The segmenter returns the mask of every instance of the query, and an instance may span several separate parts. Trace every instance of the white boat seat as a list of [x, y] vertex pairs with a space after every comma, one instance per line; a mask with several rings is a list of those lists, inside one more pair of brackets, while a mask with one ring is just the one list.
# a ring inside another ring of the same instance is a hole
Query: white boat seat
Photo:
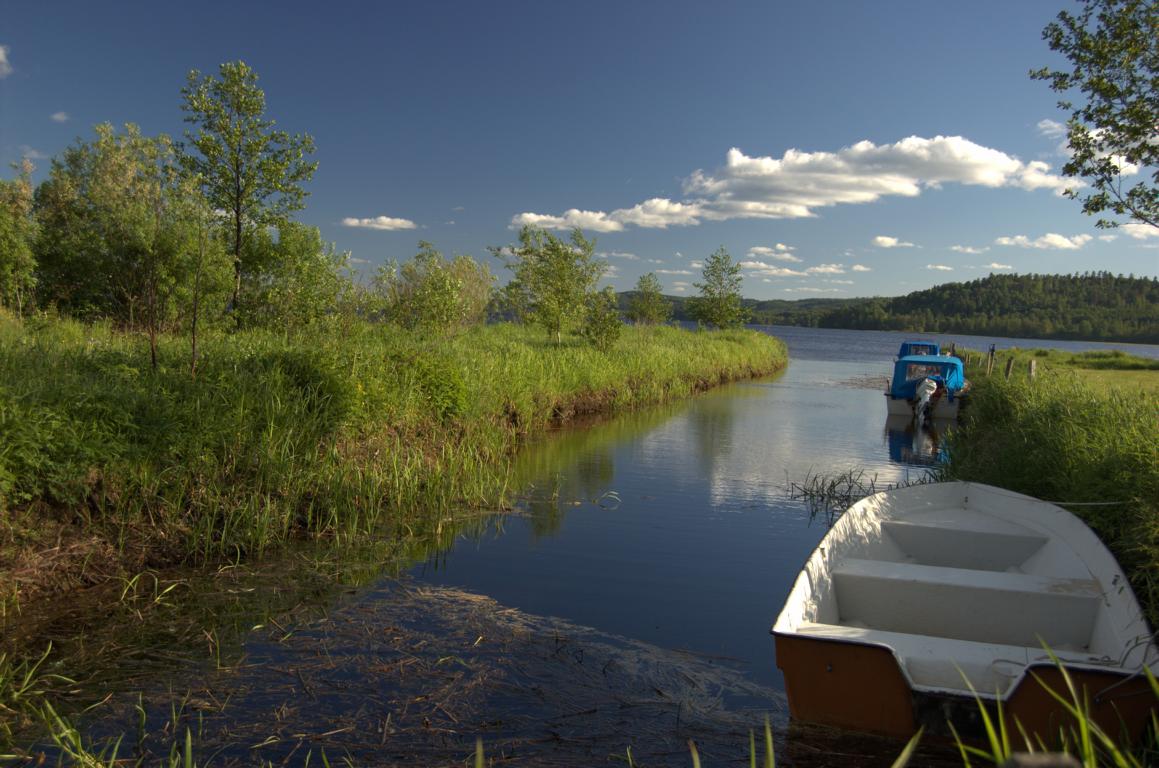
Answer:
[[1044, 641], [1051, 647], [1084, 648], [1090, 643], [1102, 589], [1095, 579], [1060, 578], [1036, 575], [851, 558], [841, 561], [832, 571], [839, 623], [879, 630], [1039, 649]]
[[882, 530], [916, 563], [957, 568], [1002, 571], [1019, 566], [1046, 544], [1047, 538], [1043, 535], [1002, 531], [955, 528], [940, 522], [936, 524], [925, 524], [902, 521], [883, 521]]
[[[896, 654], [915, 689], [949, 690], [969, 694], [966, 679], [980, 695], [1005, 694], [1017, 680], [1029, 663], [1050, 663], [1049, 656], [1039, 644], [1033, 647], [942, 638], [843, 625], [802, 622], [795, 631], [797, 635], [888, 646]], [[1069, 663], [1106, 665], [1106, 660], [1094, 657], [1080, 650], [1056, 647], [1051, 650], [1061, 659]]]

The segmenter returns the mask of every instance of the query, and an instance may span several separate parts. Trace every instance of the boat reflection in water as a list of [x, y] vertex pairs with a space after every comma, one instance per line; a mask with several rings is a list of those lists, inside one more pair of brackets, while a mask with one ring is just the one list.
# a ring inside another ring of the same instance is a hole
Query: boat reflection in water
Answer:
[[930, 466], [943, 463], [948, 459], [945, 441], [945, 437], [954, 420], [937, 419], [919, 424], [909, 416], [892, 415], [887, 418], [884, 435], [889, 451], [890, 460], [896, 463], [910, 465], [925, 465]]

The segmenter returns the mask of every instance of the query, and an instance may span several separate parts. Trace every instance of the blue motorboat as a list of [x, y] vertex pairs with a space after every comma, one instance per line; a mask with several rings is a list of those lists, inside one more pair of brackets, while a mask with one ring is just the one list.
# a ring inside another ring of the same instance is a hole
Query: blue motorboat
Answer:
[[908, 340], [901, 343], [897, 357], [899, 358], [916, 355], [941, 355], [939, 343], [933, 341], [915, 340]]
[[895, 361], [893, 376], [887, 385], [886, 396], [888, 414], [906, 416], [922, 420], [934, 418], [955, 418], [969, 389], [961, 359], [953, 356], [932, 354], [913, 354], [900, 357]]

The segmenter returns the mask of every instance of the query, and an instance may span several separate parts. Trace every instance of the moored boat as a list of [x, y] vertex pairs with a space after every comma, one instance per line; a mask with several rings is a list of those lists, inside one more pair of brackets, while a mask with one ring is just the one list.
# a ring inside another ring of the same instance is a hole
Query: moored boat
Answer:
[[1050, 743], [1070, 719], [1045, 686], [1066, 692], [1052, 652], [1090, 699], [1092, 716], [1109, 733], [1139, 738], [1156, 703], [1143, 670], [1159, 673], [1159, 649], [1125, 577], [1108, 551], [1081, 521], [1056, 505], [980, 483], [953, 482], [912, 486], [874, 494], [851, 506], [823, 539], [801, 571], [774, 626], [777, 665], [784, 674], [791, 715], [799, 721], [907, 737], [920, 726], [945, 733], [947, 719], [968, 731], [979, 715], [973, 691], [989, 704], [1001, 700], [1007, 720]]
[[940, 347], [937, 342], [922, 340], [909, 340], [901, 342], [897, 358], [915, 355], [941, 355]]
[[922, 419], [936, 418], [943, 419], [956, 418], [970, 386], [964, 375], [964, 367], [960, 358], [946, 355], [906, 355], [895, 360], [893, 376], [886, 385], [887, 414]]

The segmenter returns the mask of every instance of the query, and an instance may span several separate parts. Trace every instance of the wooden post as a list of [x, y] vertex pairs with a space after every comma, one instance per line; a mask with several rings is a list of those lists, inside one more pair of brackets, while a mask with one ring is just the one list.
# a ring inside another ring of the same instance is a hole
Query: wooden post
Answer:
[[1028, 376], [1032, 381], [1036, 375], [1037, 359], [1033, 358], [1029, 360]]
[[1012, 355], [1007, 361], [1005, 368], [1005, 379], [1009, 380], [1013, 370], [1015, 362], [1015, 359]]
[[992, 371], [994, 363], [995, 357], [995, 345], [991, 344], [989, 349], [986, 370], [986, 374], [988, 378]]

